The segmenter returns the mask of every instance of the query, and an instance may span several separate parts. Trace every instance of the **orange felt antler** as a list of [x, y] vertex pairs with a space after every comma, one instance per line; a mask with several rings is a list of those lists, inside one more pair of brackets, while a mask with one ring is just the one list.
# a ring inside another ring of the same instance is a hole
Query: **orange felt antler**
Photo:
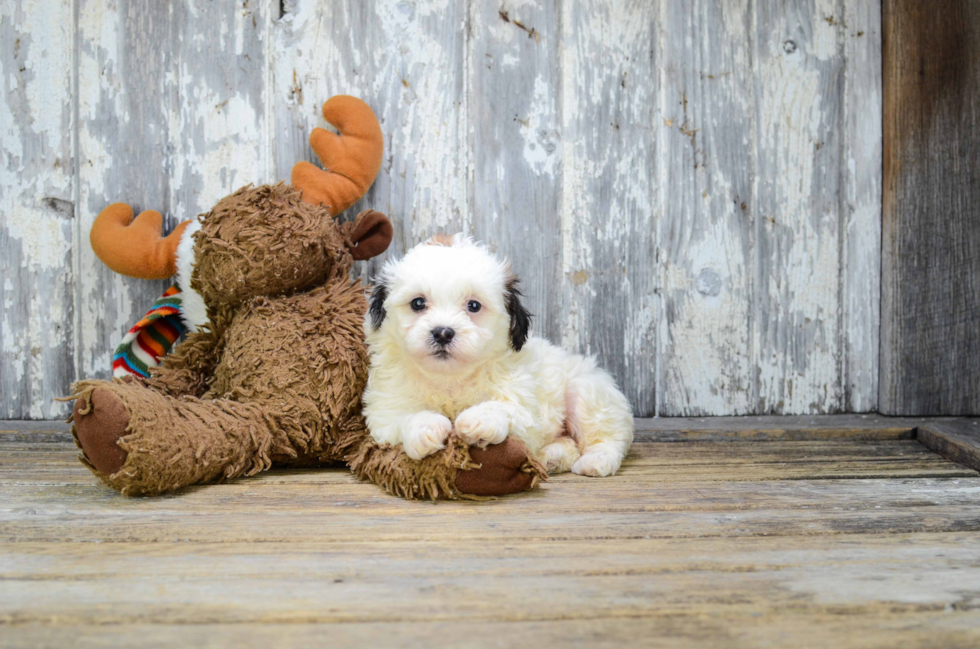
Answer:
[[291, 184], [301, 190], [303, 200], [309, 203], [325, 205], [334, 216], [344, 211], [363, 196], [368, 190], [379, 172], [383, 154], [383, 137], [379, 122], [369, 106], [361, 100], [351, 96], [339, 95], [331, 98], [323, 105], [322, 112], [325, 119], [340, 131], [337, 135], [316, 127], [311, 134], [309, 142], [325, 169], [320, 169], [305, 160], [295, 164], [292, 171]]
[[90, 240], [94, 252], [109, 268], [118, 273], [141, 279], [161, 279], [171, 277], [176, 271], [176, 251], [181, 236], [189, 221], [182, 222], [165, 238], [161, 237], [163, 216], [158, 212], [150, 210], [140, 213], [134, 221], [132, 207], [123, 203], [115, 203], [102, 210], [91, 227]]

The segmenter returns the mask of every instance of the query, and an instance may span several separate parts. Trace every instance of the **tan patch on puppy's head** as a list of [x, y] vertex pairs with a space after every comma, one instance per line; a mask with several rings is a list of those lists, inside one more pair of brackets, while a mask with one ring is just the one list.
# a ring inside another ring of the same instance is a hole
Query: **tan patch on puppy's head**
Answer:
[[443, 234], [436, 234], [426, 241], [426, 245], [430, 245], [450, 247], [454, 246], [454, 239], [453, 235]]

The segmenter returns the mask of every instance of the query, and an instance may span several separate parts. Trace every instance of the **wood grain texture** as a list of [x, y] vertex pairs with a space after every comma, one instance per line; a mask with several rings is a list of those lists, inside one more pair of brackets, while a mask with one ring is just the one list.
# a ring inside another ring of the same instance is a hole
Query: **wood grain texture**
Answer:
[[788, 441], [846, 439], [913, 439], [916, 428], [929, 420], [919, 419], [886, 417], [866, 414], [862, 415], [775, 416], [714, 417], [698, 418], [655, 418], [634, 420], [638, 439], [652, 441], [769, 441], [784, 440]]
[[756, 413], [834, 412], [842, 410], [839, 337], [841, 322], [839, 286], [840, 260], [840, 118], [842, 113], [841, 4], [830, 0], [764, 0], [753, 5], [756, 34], [753, 57], [758, 129], [754, 134], [755, 176], [752, 208], [755, 230], [753, 365], [758, 374]]
[[455, 540], [482, 543], [548, 543], [555, 539], [753, 537], [876, 533], [945, 532], [980, 530], [977, 506], [977, 472], [942, 459], [913, 440], [888, 441], [789, 442], [738, 444], [638, 443], [617, 477], [599, 481], [568, 474], [554, 477], [537, 492], [484, 503], [422, 503], [391, 498], [373, 485], [358, 482], [346, 469], [271, 472], [225, 485], [191, 488], [169, 498], [127, 499], [100, 485], [74, 459], [72, 446], [5, 444], [0, 451], [0, 542], [170, 541], [221, 542], [314, 542], [324, 544], [369, 540], [376, 543]]
[[520, 3], [470, 2], [466, 110], [472, 128], [471, 233], [511, 260], [513, 269], [520, 277], [526, 305], [534, 315], [533, 332], [555, 342], [561, 341], [563, 247], [562, 242], [562, 150], [561, 0], [534, 0]]
[[660, 319], [659, 278], [653, 270], [657, 264], [655, 218], [657, 167], [655, 128], [658, 96], [656, 5], [641, 0], [589, 1], [566, 0], [562, 5], [561, 87], [562, 91], [562, 145], [561, 242], [563, 319], [561, 341], [564, 348], [596, 356], [600, 365], [615, 375], [637, 414], [656, 412], [657, 330]]
[[66, 394], [68, 383], [75, 378], [73, 329], [74, 307], [72, 256], [75, 219], [72, 120], [72, 86], [73, 10], [70, 1], [4, 0], [0, 28], [0, 395], [0, 418], [51, 418], [64, 415], [66, 407], [53, 399]]
[[873, 410], [876, 400], [879, 202], [879, 153], [880, 71], [875, 2], [704, 2], [666, 3], [660, 17], [665, 29], [661, 139], [663, 202], [660, 243], [664, 282], [661, 336], [661, 415], [677, 416], [761, 413], [811, 413]]
[[919, 427], [916, 434], [917, 441], [949, 460], [976, 470], [980, 471], [980, 421], [974, 420], [959, 420], [950, 422], [935, 422]]
[[880, 262], [881, 254], [882, 85], [881, 70], [881, 0], [845, 0], [842, 38], [844, 42], [843, 152], [838, 163], [842, 176], [840, 232], [842, 246], [841, 259], [841, 333], [843, 409], [848, 412], [865, 412], [878, 410], [878, 369], [881, 286]]
[[562, 474], [531, 494], [480, 502], [421, 503], [396, 499], [340, 470], [275, 471], [227, 484], [190, 489], [165, 498], [127, 499], [99, 485], [75, 460], [70, 444], [6, 442], [0, 446], [0, 618], [5, 646], [107, 645], [171, 646], [183, 643], [292, 646], [324, 639], [362, 644], [478, 646], [561, 643], [618, 646], [643, 638], [646, 646], [738, 646], [794, 643], [834, 646], [970, 646], [978, 640], [978, 476], [907, 439], [854, 442], [845, 440], [737, 444], [640, 442], [618, 477], [600, 480]]
[[910, 0], [888, 0], [883, 4], [884, 108], [884, 173], [882, 259], [882, 312], [879, 408], [888, 414], [980, 414], [980, 252], [980, 58], [980, 7], [975, 2], [952, 0], [926, 5]]
[[[815, 614], [834, 604], [859, 617], [877, 602], [911, 614], [951, 601], [967, 601], [974, 588], [959, 588], [949, 580], [969, 584], [980, 576], [980, 567], [968, 565], [979, 544], [959, 533], [945, 536], [923, 534], [906, 537], [904, 545], [858, 536], [866, 556], [856, 560], [852, 543], [826, 538], [822, 547], [810, 539], [698, 540], [687, 545], [663, 540], [588, 541], [550, 544], [549, 548], [513, 545], [502, 554], [498, 548], [437, 543], [403, 543], [400, 550], [373, 542], [328, 546], [313, 543], [229, 544], [118, 543], [104, 549], [94, 544], [9, 544], [0, 568], [10, 596], [0, 595], [0, 619], [7, 623], [88, 624], [326, 623], [495, 621], [499, 623], [609, 617], [657, 617], [761, 613], [771, 615], [795, 607], [795, 614]], [[922, 574], [923, 561], [929, 571], [914, 583], [907, 573]], [[841, 573], [837, 584], [827, 578], [834, 570]], [[173, 587], [178, 574], [184, 586]], [[585, 587], [566, 588], [576, 581]]]
[[663, 216], [660, 222], [663, 289], [661, 416], [755, 413], [758, 377], [753, 373], [751, 353], [752, 307], [752, 138], [755, 110], [752, 88], [751, 44], [754, 38], [750, 2], [678, 1], [664, 3], [660, 18], [668, 39], [663, 42], [661, 118], [655, 126], [661, 143], [662, 168], [658, 184], [663, 192]]
[[732, 611], [709, 617], [705, 615], [593, 618], [586, 620], [534, 620], [502, 624], [498, 621], [381, 622], [332, 624], [202, 624], [198, 625], [144, 624], [99, 626], [69, 625], [56, 627], [34, 624], [8, 626], [4, 637], [11, 647], [76, 647], [133, 646], [164, 649], [175, 646], [199, 646], [219, 642], [239, 648], [264, 648], [271, 645], [307, 647], [329, 637], [333, 643], [346, 646], [425, 647], [461, 647], [516, 646], [536, 637], [554, 645], [602, 649], [628, 646], [641, 637], [645, 646], [655, 649], [682, 646], [722, 647], [745, 646], [829, 646], [860, 649], [883, 649], [897, 646], [972, 649], [980, 642], [976, 613], [971, 611], [940, 612], [925, 606], [920, 611], [899, 610], [895, 612], [860, 610], [862, 615], [853, 615], [853, 609], [761, 614], [757, 611]]

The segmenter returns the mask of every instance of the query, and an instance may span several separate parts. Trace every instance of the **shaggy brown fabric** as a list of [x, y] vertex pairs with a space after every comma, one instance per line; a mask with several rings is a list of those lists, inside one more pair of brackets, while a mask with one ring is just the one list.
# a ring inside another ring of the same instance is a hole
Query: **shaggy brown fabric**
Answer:
[[195, 235], [195, 266], [190, 286], [202, 296], [209, 308], [218, 306], [235, 307], [245, 300], [257, 296], [275, 296], [323, 284], [332, 271], [335, 277], [350, 270], [353, 258], [336, 223], [326, 208], [311, 205], [300, 200], [300, 194], [286, 184], [254, 187], [247, 186], [220, 200], [203, 219], [201, 228]]
[[455, 477], [458, 470], [478, 467], [471, 462], [468, 447], [458, 439], [452, 438], [444, 451], [429, 456], [419, 461], [412, 460], [398, 447], [380, 445], [367, 434], [353, 448], [347, 459], [352, 471], [359, 477], [379, 485], [389, 493], [405, 498], [427, 499], [448, 498], [459, 498], [463, 494], [455, 487]]
[[[455, 440], [447, 450], [415, 463], [398, 447], [379, 447], [369, 435], [361, 415], [361, 396], [367, 377], [367, 355], [362, 325], [367, 303], [362, 286], [350, 280], [357, 223], [349, 230], [337, 225], [325, 208], [306, 204], [290, 186], [282, 185], [244, 188], [219, 202], [204, 218], [195, 240], [196, 263], [190, 285], [204, 297], [210, 321], [206, 329], [188, 336], [145, 381], [81, 381], [72, 386], [77, 407], [73, 430], [88, 465], [105, 483], [129, 496], [159, 494], [189, 485], [225, 480], [266, 470], [275, 464], [307, 466], [347, 460], [356, 474], [380, 485], [389, 492], [408, 498], [463, 498], [457, 473], [480, 477], [496, 484], [478, 486], [476, 494], [500, 494], [532, 487], [545, 469], [526, 457], [526, 448], [505, 453], [484, 452], [482, 469], [471, 460], [468, 447]], [[372, 232], [383, 221], [373, 216], [364, 230]]]

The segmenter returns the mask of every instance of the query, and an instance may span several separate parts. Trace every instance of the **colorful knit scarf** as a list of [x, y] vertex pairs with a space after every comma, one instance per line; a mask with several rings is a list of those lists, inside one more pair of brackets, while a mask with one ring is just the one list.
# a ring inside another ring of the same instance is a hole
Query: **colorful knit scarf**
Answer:
[[113, 377], [133, 376], [148, 377], [150, 369], [159, 365], [160, 359], [168, 353], [185, 329], [185, 325], [182, 319], [182, 302], [180, 288], [175, 283], [164, 292], [142, 319], [131, 328], [115, 351], [112, 363]]

